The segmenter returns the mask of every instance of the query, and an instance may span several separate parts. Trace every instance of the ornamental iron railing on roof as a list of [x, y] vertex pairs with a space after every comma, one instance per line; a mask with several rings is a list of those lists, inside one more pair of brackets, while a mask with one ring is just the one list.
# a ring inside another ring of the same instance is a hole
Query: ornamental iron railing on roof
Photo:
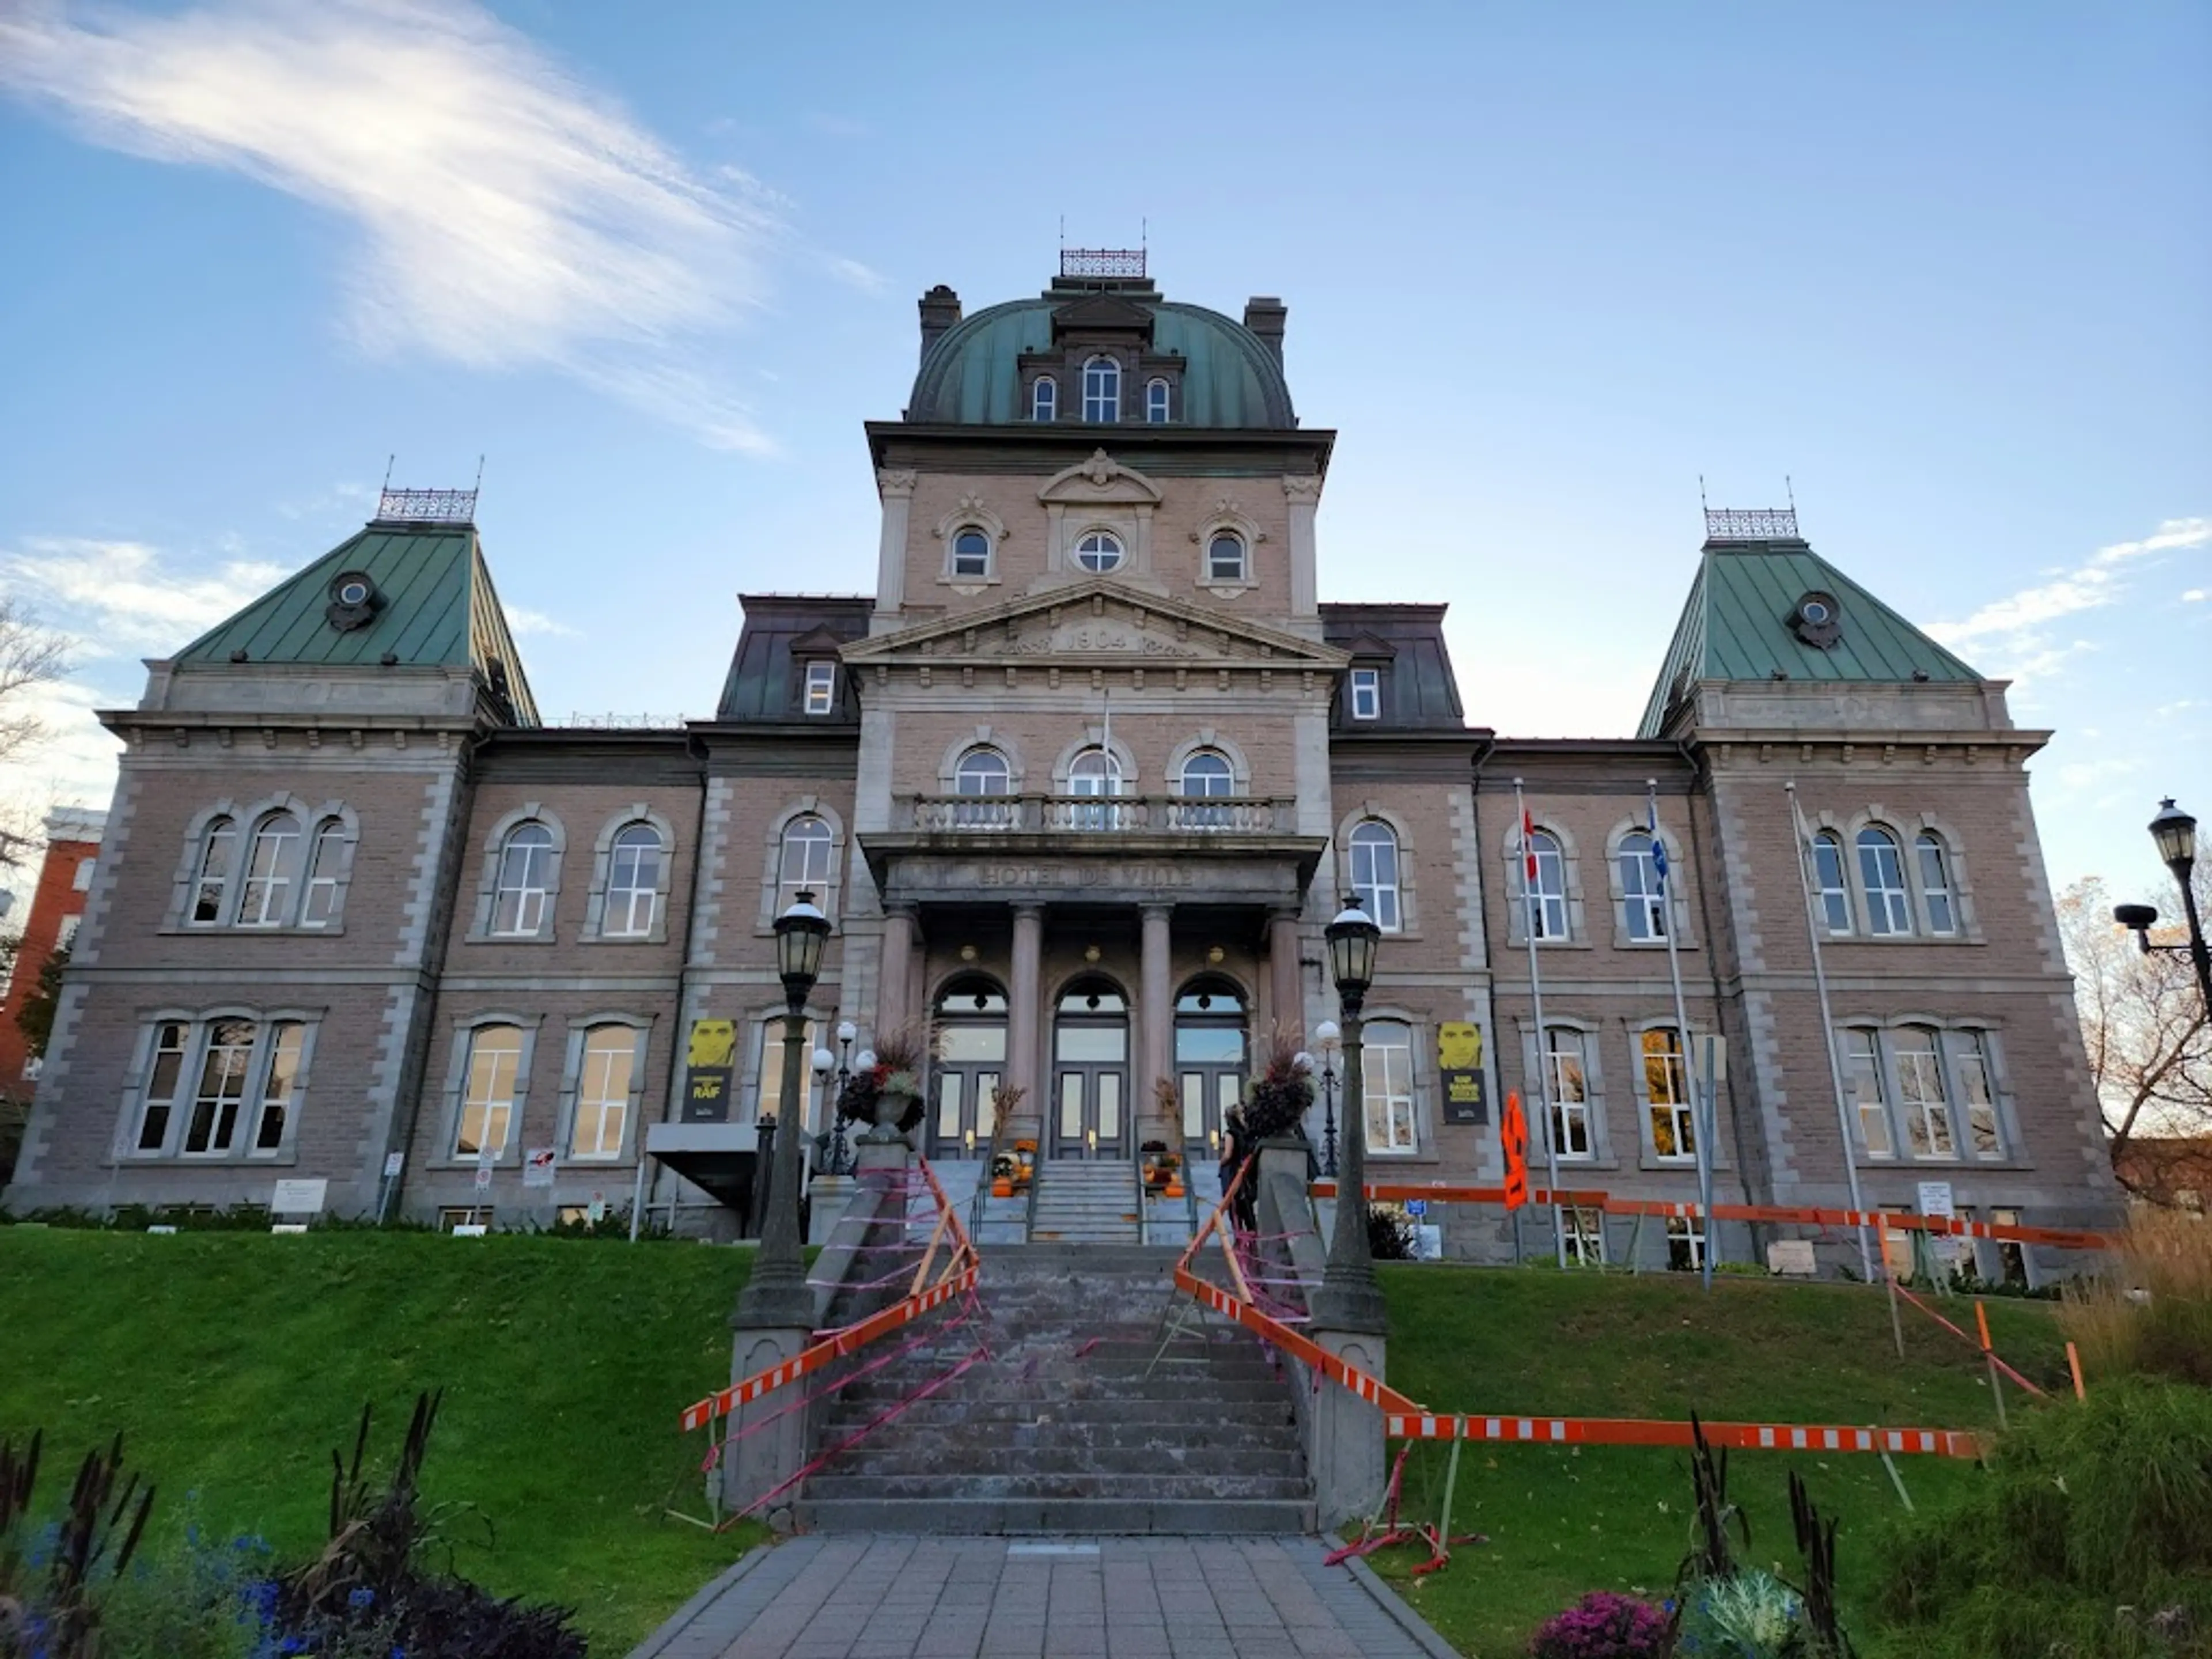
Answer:
[[1270, 835], [1295, 833], [1297, 803], [1294, 798], [1083, 796], [1028, 795], [918, 795], [912, 798], [908, 827], [921, 832], [996, 835], [1024, 833]]
[[1751, 540], [1798, 539], [1800, 535], [1795, 507], [1753, 509], [1705, 509], [1706, 538], [1712, 540]]
[[575, 712], [564, 724], [572, 728], [605, 730], [642, 731], [680, 730], [685, 727], [689, 716], [679, 713], [675, 714]]
[[397, 489], [387, 487], [381, 490], [376, 518], [385, 521], [472, 524], [478, 493], [477, 489]]
[[1060, 252], [1060, 275], [1064, 277], [1115, 278], [1141, 278], [1146, 276], [1146, 249], [1061, 248]]

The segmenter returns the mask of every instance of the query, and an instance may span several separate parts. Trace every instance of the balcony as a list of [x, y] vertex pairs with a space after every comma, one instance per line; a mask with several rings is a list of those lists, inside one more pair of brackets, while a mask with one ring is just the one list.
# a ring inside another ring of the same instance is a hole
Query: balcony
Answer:
[[918, 795], [907, 799], [899, 829], [922, 835], [1015, 836], [1075, 834], [1095, 836], [1220, 837], [1279, 836], [1296, 834], [1296, 798], [1024, 795]]

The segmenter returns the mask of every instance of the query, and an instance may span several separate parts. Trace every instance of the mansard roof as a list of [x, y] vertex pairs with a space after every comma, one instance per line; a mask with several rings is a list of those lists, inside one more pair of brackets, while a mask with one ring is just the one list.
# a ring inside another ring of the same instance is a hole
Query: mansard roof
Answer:
[[1382, 705], [1378, 720], [1352, 722], [1345, 719], [1340, 703], [1332, 723], [1344, 732], [1462, 729], [1466, 722], [1442, 626], [1448, 607], [1443, 604], [1384, 604], [1324, 603], [1319, 608], [1325, 640], [1356, 662], [1388, 663], [1389, 672], [1382, 676]]
[[[474, 667], [486, 686], [504, 689], [517, 725], [537, 725], [538, 718], [520, 656], [497, 596], [474, 524], [380, 519], [269, 591], [176, 653], [176, 664], [274, 664], [332, 667]], [[368, 603], [348, 611], [335, 591], [338, 576], [356, 574], [367, 577], [373, 592]]]
[[858, 726], [858, 711], [847, 684], [838, 685], [836, 711], [827, 716], [805, 716], [803, 702], [803, 663], [811, 657], [834, 656], [841, 645], [866, 636], [873, 601], [866, 596], [749, 594], [739, 596], [744, 618], [718, 707], [717, 719], [725, 721], [801, 722], [812, 726]]
[[[1639, 726], [1639, 737], [1659, 737], [1669, 713], [1701, 680], [1874, 683], [1944, 682], [1980, 684], [1983, 677], [1794, 535], [1739, 538], [1710, 536], [1701, 550], [1699, 567]], [[1800, 608], [1808, 599], [1826, 599], [1833, 608], [1827, 629], [1807, 626]]]

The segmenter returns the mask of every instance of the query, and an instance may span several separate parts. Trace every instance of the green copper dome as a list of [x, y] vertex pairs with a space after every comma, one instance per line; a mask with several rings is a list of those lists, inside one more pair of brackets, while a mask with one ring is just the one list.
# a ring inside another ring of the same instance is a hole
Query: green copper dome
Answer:
[[[1064, 289], [1043, 296], [992, 306], [949, 327], [925, 352], [905, 416], [913, 422], [980, 424], [1030, 422], [1021, 359], [1060, 351], [1054, 332], [1054, 314], [1080, 304], [1086, 295]], [[1277, 352], [1251, 330], [1218, 311], [1160, 300], [1147, 292], [1121, 295], [1152, 315], [1147, 357], [1181, 359], [1174, 424], [1185, 427], [1284, 429], [1297, 424]], [[1064, 373], [1059, 374], [1057, 424], [1079, 424], [1079, 400]]]

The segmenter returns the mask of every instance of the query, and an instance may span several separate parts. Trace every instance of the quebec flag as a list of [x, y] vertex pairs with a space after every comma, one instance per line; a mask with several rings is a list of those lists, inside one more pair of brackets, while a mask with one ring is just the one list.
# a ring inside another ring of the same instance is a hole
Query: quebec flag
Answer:
[[1663, 842], [1656, 825], [1655, 804], [1647, 808], [1647, 829], [1651, 839], [1653, 866], [1662, 888], [1668, 877], [1668, 861]]

